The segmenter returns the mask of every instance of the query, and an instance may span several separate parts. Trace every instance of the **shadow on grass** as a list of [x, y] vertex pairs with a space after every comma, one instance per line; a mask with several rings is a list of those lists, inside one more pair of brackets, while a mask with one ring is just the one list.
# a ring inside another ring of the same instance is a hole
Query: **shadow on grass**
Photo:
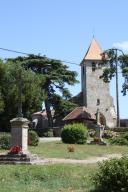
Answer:
[[88, 192], [104, 192], [98, 189], [93, 189]]

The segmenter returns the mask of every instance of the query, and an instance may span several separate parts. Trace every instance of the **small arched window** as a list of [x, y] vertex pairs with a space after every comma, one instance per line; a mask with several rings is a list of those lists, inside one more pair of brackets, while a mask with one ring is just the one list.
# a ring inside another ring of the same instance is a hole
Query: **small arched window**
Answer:
[[97, 106], [101, 105], [100, 104], [100, 99], [97, 99]]

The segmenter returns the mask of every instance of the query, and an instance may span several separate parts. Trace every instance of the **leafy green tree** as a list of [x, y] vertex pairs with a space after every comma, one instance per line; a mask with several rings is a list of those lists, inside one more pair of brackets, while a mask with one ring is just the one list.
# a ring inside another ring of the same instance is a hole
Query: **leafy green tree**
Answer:
[[[42, 88], [44, 96], [46, 110], [49, 122], [49, 126], [53, 126], [53, 122], [51, 112], [51, 106], [55, 108], [57, 113], [58, 108], [55, 107], [54, 101], [57, 100], [58, 100], [58, 96], [55, 94], [58, 89], [59, 91], [61, 96], [61, 100], [59, 100], [59, 108], [63, 109], [64, 105], [71, 96], [70, 92], [69, 91], [66, 87], [67, 83], [69, 85], [73, 85], [78, 82], [76, 79], [77, 73], [74, 71], [70, 71], [67, 66], [62, 63], [62, 62], [58, 60], [48, 59], [47, 57], [43, 56], [44, 57], [37, 55], [39, 56], [32, 55], [27, 56], [29, 57], [19, 57], [14, 60], [17, 61], [21, 63], [26, 69], [31, 69], [34, 73], [38, 74], [42, 74], [42, 80], [43, 80], [42, 84]], [[71, 105], [70, 103], [69, 107]]]
[[4, 83], [5, 68], [4, 64], [2, 60], [0, 60], [0, 113], [4, 111], [4, 101], [2, 93], [2, 87], [4, 86], [3, 81]]
[[[66, 87], [66, 85], [73, 85], [77, 82], [76, 77], [76, 72], [69, 70], [67, 66], [62, 64], [59, 60], [52, 60], [45, 57], [38, 56], [30, 55], [26, 57], [19, 57], [12, 59], [8, 59], [3, 63], [0, 66], [2, 68], [1, 72], [3, 74], [3, 81], [0, 82], [0, 87], [1, 95], [0, 100], [1, 112], [4, 108], [4, 112], [0, 113], [2, 123], [3, 122], [8, 126], [5, 122], [9, 122], [10, 119], [16, 116], [18, 107], [20, 94], [19, 93], [19, 84], [22, 88], [22, 98], [21, 96], [22, 103], [22, 107], [24, 116], [29, 117], [32, 113], [40, 108], [42, 101], [46, 101], [45, 102], [46, 109], [49, 122], [49, 126], [52, 126], [53, 121], [51, 113], [51, 107], [53, 107], [55, 111], [55, 116], [63, 116], [73, 109], [76, 106], [69, 101], [71, 95], [69, 91]], [[57, 88], [61, 95], [56, 94]], [[4, 69], [4, 74], [2, 71]]]
[[51, 104], [55, 112], [54, 117], [55, 127], [56, 125], [57, 127], [58, 121], [60, 126], [62, 124], [63, 126], [63, 122], [62, 119], [77, 106], [77, 105], [73, 103], [68, 100], [64, 99], [64, 98], [57, 94], [54, 94], [54, 95], [50, 101]]
[[[119, 67], [124, 78], [124, 82], [122, 86], [122, 91], [123, 95], [127, 95], [126, 94], [128, 90], [128, 55], [125, 55], [121, 50], [115, 49], [109, 49], [105, 51], [104, 52], [102, 55], [103, 56], [102, 59], [102, 64], [105, 68], [103, 72], [103, 75], [99, 78], [103, 78], [103, 81], [106, 82], [110, 82], [112, 78], [116, 75], [116, 65], [118, 65], [118, 67]], [[119, 55], [117, 55], [117, 51], [119, 51], [122, 53]]]
[[[128, 62], [128, 56], [123, 54], [122, 50], [121, 50], [114, 48], [111, 49], [109, 49], [102, 54], [102, 64], [106, 67], [103, 72], [103, 75], [99, 78], [103, 78], [104, 82], [110, 82], [111, 79], [115, 76], [116, 76], [116, 98], [117, 116], [117, 127], [120, 127], [120, 122], [119, 105], [118, 87], [118, 69], [119, 67], [124, 78], [124, 82], [122, 86], [122, 92], [125, 96], [128, 89], [128, 73], [125, 72], [127, 72]], [[121, 52], [121, 55], [118, 55], [118, 52]]]
[[124, 82], [122, 86], [122, 91], [123, 95], [126, 95], [128, 90], [128, 55], [123, 55], [119, 57], [119, 61], [121, 64], [122, 74], [124, 78]]
[[[31, 115], [34, 111], [39, 109], [41, 105], [42, 101], [41, 78], [39, 74], [35, 74], [30, 70], [26, 70], [18, 61], [14, 62], [10, 59], [9, 59], [3, 63], [0, 64], [0, 69], [3, 69], [4, 73], [3, 74], [2, 72], [3, 76], [0, 82], [0, 88], [1, 98], [2, 102], [0, 102], [2, 106], [1, 108], [0, 115], [0, 127], [6, 129], [9, 127], [10, 123], [9, 124], [10, 119], [11, 119], [17, 116], [18, 110], [19, 99], [20, 95], [21, 95], [22, 105], [23, 112], [24, 116], [30, 118], [30, 113]], [[20, 94], [19, 93], [19, 83], [21, 83], [22, 90], [22, 94]]]

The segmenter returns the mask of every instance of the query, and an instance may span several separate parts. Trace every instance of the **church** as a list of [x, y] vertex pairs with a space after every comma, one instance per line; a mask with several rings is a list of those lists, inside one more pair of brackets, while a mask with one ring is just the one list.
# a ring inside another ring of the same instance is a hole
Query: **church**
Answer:
[[[105, 66], [101, 65], [102, 59], [102, 55], [103, 51], [98, 43], [95, 38], [93, 38], [87, 51], [86, 52], [85, 56], [84, 56], [80, 65], [81, 69], [81, 92], [77, 95], [72, 98], [71, 101], [77, 104], [78, 107], [77, 107], [63, 119], [62, 124], [74, 122], [84, 122], [87, 124], [89, 123], [96, 122], [96, 115], [98, 111], [99, 113], [101, 118], [100, 119], [100, 124], [107, 126], [108, 128], [112, 128], [116, 127], [117, 116], [115, 110], [114, 104], [113, 103], [113, 99], [110, 95], [109, 88], [109, 84], [104, 82], [100, 77], [103, 73], [104, 67]], [[48, 126], [48, 122], [47, 118], [46, 111], [42, 111], [34, 114], [33, 115], [33, 120], [34, 122], [37, 118], [38, 120], [38, 124], [37, 129], [39, 127], [47, 128]], [[60, 121], [58, 125], [56, 126], [60, 127]]]
[[80, 106], [86, 107], [89, 110], [94, 114], [96, 114], [98, 109], [104, 120], [103, 125], [104, 123], [107, 127], [112, 128], [116, 126], [116, 120], [117, 116], [115, 110], [114, 104], [113, 103], [113, 99], [110, 95], [109, 88], [109, 84], [104, 82], [100, 77], [103, 74], [104, 66], [101, 65], [103, 51], [98, 43], [94, 37], [81, 63], [81, 93], [74, 97], [73, 100], [76, 103]]

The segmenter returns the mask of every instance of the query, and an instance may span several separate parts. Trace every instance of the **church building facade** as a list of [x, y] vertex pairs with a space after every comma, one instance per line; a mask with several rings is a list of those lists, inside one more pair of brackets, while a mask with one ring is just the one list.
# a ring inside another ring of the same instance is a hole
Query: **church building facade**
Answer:
[[82, 97], [83, 103], [82, 105], [86, 107], [90, 110], [95, 114], [97, 113], [97, 110], [104, 116], [106, 121], [106, 125], [111, 128], [115, 127], [116, 125], [116, 115], [112, 97], [110, 95], [109, 88], [109, 84], [102, 81], [104, 80], [99, 77], [103, 74], [103, 70], [104, 68], [101, 64], [102, 57], [101, 55], [103, 52], [100, 46], [97, 41], [93, 38], [91, 43], [81, 63], [81, 79]]

